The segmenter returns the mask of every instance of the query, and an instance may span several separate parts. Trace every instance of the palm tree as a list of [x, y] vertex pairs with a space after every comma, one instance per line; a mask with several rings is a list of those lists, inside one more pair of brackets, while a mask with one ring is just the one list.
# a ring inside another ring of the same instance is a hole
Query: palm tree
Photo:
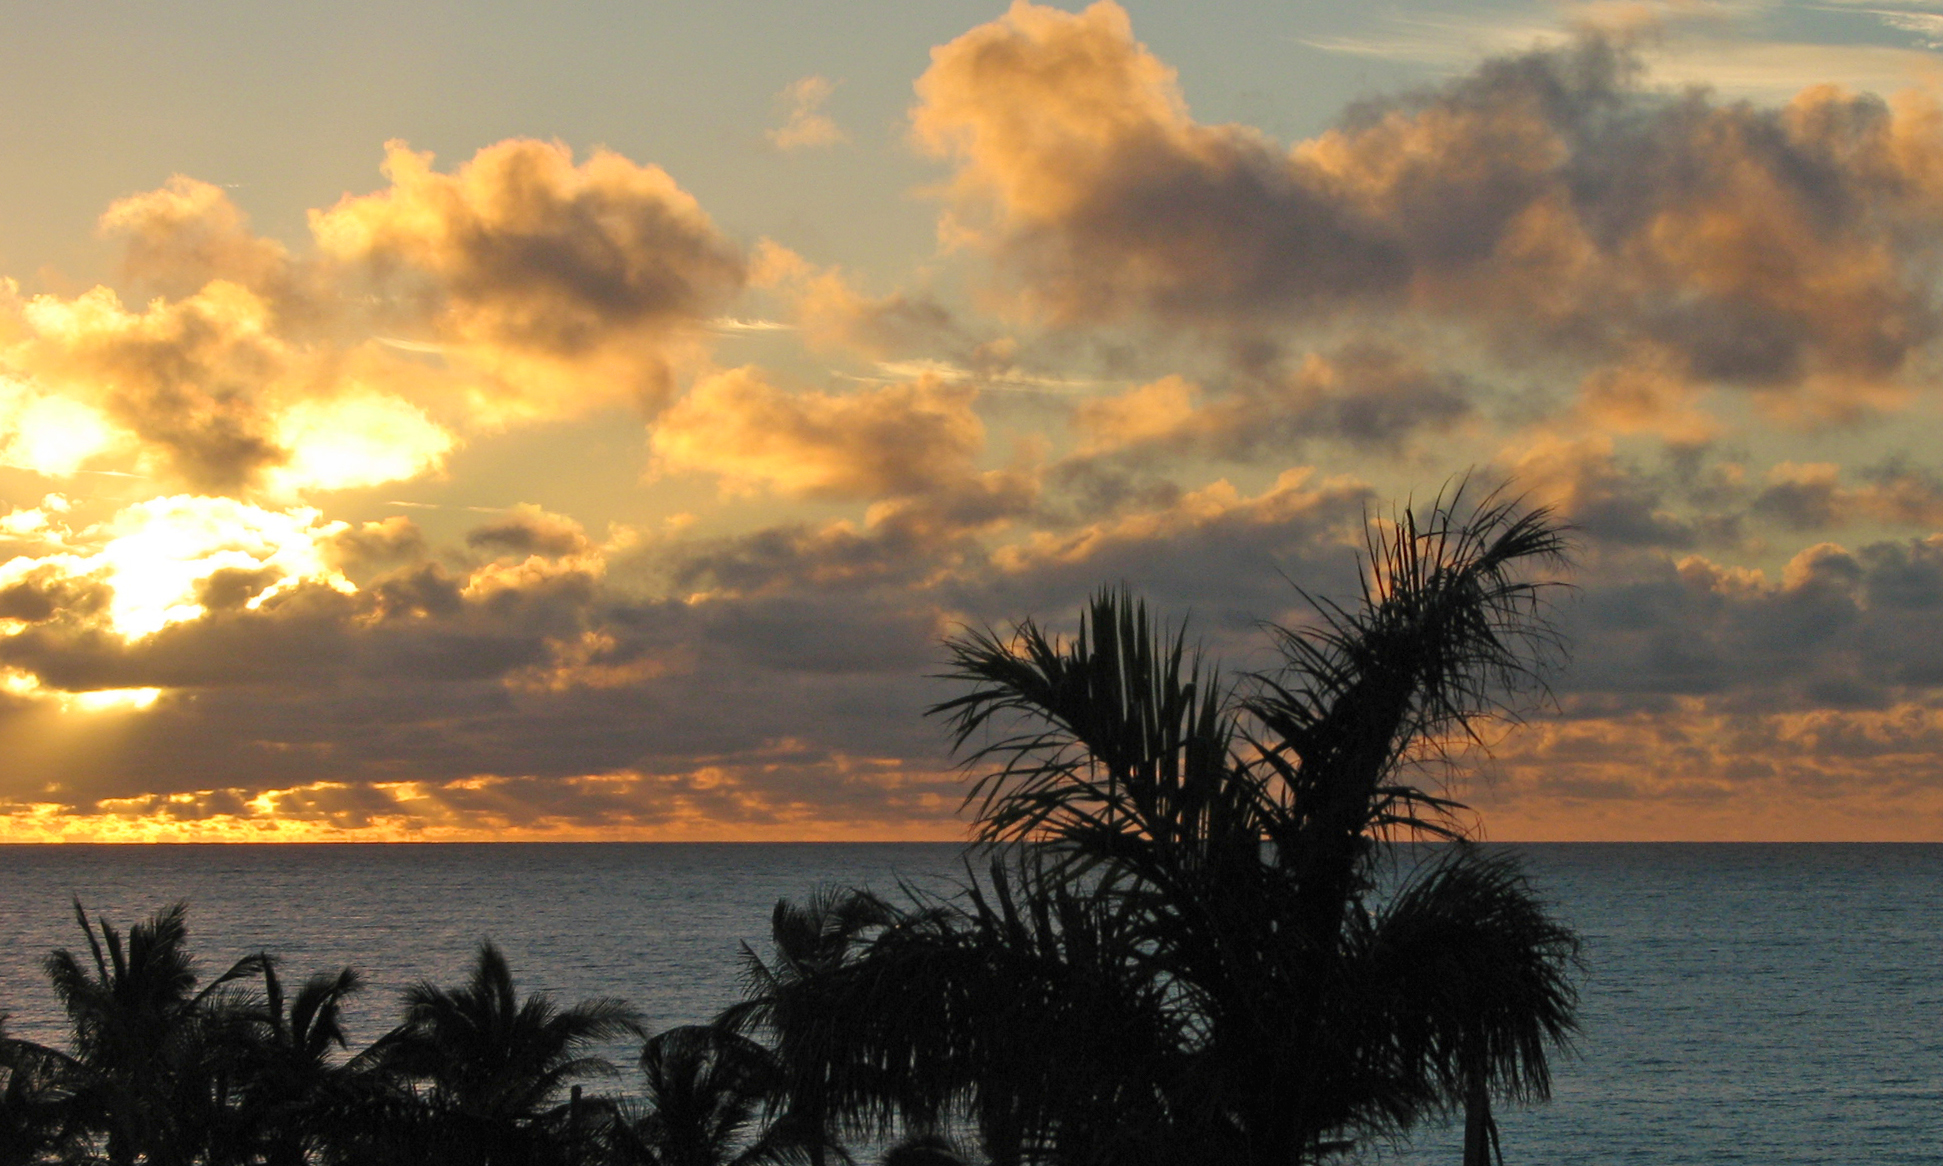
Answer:
[[[1127, 593], [1099, 594], [1073, 641], [1056, 641], [1027, 620], [1009, 637], [972, 631], [950, 642], [953, 676], [969, 689], [935, 708], [986, 775], [971, 788], [980, 841], [999, 848], [985, 887], [899, 906], [856, 892], [794, 915], [779, 908], [776, 956], [753, 967], [751, 1011], [772, 1030], [799, 1095], [878, 1128], [969, 1113], [996, 1162], [1211, 1161], [1276, 1164], [1315, 1160], [1467, 1105], [1488, 1132], [1488, 1096], [1544, 1097], [1548, 1050], [1572, 1032], [1574, 936], [1546, 917], [1514, 861], [1467, 845], [1461, 806], [1416, 784], [1416, 776], [1515, 712], [1555, 641], [1543, 615], [1544, 587], [1520, 572], [1562, 561], [1566, 542], [1550, 516], [1493, 497], [1467, 507], [1461, 488], [1420, 517], [1408, 508], [1372, 530], [1363, 596], [1352, 608], [1314, 599], [1315, 622], [1274, 632], [1286, 665], [1238, 694]], [[1454, 843], [1382, 887], [1394, 841], [1425, 838]]]
[[726, 1026], [690, 1025], [664, 1031], [645, 1042], [640, 1060], [645, 1086], [646, 1111], [617, 1130], [616, 1160], [652, 1166], [742, 1166], [809, 1159], [832, 1152], [847, 1161], [841, 1150], [829, 1144], [818, 1124], [787, 1108], [786, 1078], [773, 1051]]
[[56, 1158], [73, 1141], [67, 1082], [73, 1077], [69, 1060], [63, 1053], [5, 1034], [5, 1014], [0, 1014], [0, 1113], [0, 1166], [29, 1166]]
[[87, 962], [65, 949], [51, 953], [44, 965], [72, 1026], [72, 1054], [66, 1061], [69, 1116], [75, 1126], [99, 1138], [108, 1163], [129, 1166], [140, 1160], [151, 1166], [189, 1166], [231, 1122], [236, 1099], [224, 1033], [244, 1003], [230, 985], [262, 970], [267, 960], [260, 954], [245, 957], [200, 989], [187, 945], [186, 904], [178, 903], [131, 927], [125, 938], [105, 921], [91, 920], [77, 899], [75, 915], [89, 943]]
[[423, 982], [405, 992], [405, 1022], [360, 1056], [360, 1067], [400, 1082], [408, 1105], [394, 1105], [390, 1151], [415, 1161], [433, 1160], [471, 1166], [534, 1166], [575, 1161], [593, 1151], [592, 1140], [573, 1098], [561, 1096], [575, 1078], [614, 1072], [610, 1061], [587, 1053], [589, 1045], [639, 1032], [638, 1015], [620, 1000], [596, 998], [562, 1010], [543, 995], [519, 997], [504, 956], [490, 941], [482, 943], [467, 984], [451, 990]]
[[264, 1000], [243, 1017], [251, 1029], [242, 1052], [245, 1080], [241, 1122], [267, 1166], [301, 1166], [310, 1160], [312, 1148], [352, 1121], [365, 1098], [347, 1063], [333, 1059], [333, 1051], [346, 1049], [341, 1010], [347, 999], [361, 989], [363, 981], [354, 969], [315, 973], [299, 987], [294, 997], [287, 997], [274, 959], [263, 964]]

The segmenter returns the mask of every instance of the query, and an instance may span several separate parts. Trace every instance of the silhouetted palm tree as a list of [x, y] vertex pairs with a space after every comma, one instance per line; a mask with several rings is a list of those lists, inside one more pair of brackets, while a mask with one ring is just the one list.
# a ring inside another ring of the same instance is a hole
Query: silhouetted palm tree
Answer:
[[[1466, 508], [1460, 489], [1450, 501], [1373, 528], [1363, 602], [1349, 608], [1317, 600], [1314, 625], [1274, 630], [1287, 664], [1237, 700], [1217, 675], [1124, 593], [1098, 596], [1074, 641], [1056, 642], [1027, 620], [1008, 638], [975, 631], [951, 642], [955, 675], [971, 689], [933, 710], [951, 718], [959, 747], [999, 729], [971, 758], [993, 767], [973, 788], [982, 841], [1002, 846], [986, 889], [899, 906], [858, 892], [776, 915], [776, 957], [754, 967], [749, 1013], [769, 1026], [800, 1096], [881, 1129], [898, 1117], [927, 1125], [958, 1110], [973, 1116], [995, 1161], [1289, 1163], [1319, 1158], [1439, 1113], [1500, 1096], [1541, 1097], [1548, 1087], [1546, 1050], [1572, 1031], [1574, 936], [1545, 917], [1513, 860], [1464, 845], [1460, 806], [1413, 783], [1413, 774], [1505, 716], [1554, 642], [1540, 606], [1543, 586], [1518, 572], [1562, 559], [1565, 541], [1548, 515], [1493, 499]], [[1457, 843], [1381, 889], [1388, 840], [1426, 837]]]
[[150, 1166], [188, 1166], [221, 1137], [237, 1099], [227, 1060], [226, 1031], [243, 1001], [229, 986], [266, 966], [262, 954], [247, 956], [200, 989], [187, 946], [186, 905], [179, 903], [130, 928], [125, 938], [105, 921], [91, 921], [77, 900], [74, 912], [90, 946], [86, 962], [64, 949], [51, 954], [44, 965], [72, 1026], [72, 1052], [64, 1068], [71, 1124], [99, 1138], [106, 1160], [114, 1166], [143, 1162]]
[[673, 1028], [646, 1041], [640, 1059], [645, 1087], [645, 1111], [617, 1131], [616, 1162], [661, 1166], [742, 1166], [813, 1159], [820, 1150], [848, 1159], [825, 1139], [817, 1124], [790, 1110], [782, 1067], [771, 1050], [724, 1026], [698, 1025]]
[[346, 999], [362, 988], [361, 976], [352, 968], [309, 976], [293, 997], [287, 997], [273, 960], [263, 967], [264, 999], [243, 1017], [250, 1030], [238, 1053], [239, 1066], [244, 1080], [241, 1121], [266, 1166], [300, 1166], [311, 1159], [312, 1149], [349, 1123], [356, 1122], [367, 1095], [345, 1061], [335, 1059], [332, 1053], [346, 1049], [341, 1012]]
[[4, 1014], [0, 1014], [0, 1166], [29, 1166], [58, 1158], [74, 1139], [67, 1081], [73, 1076], [66, 1055], [27, 1041], [6, 1036]]
[[404, 1023], [360, 1056], [361, 1068], [374, 1069], [401, 1082], [422, 1111], [403, 1110], [403, 1119], [416, 1128], [392, 1132], [391, 1153], [401, 1150], [418, 1160], [484, 1166], [538, 1166], [575, 1161], [593, 1152], [594, 1140], [572, 1124], [580, 1115], [565, 1092], [575, 1078], [614, 1072], [611, 1063], [586, 1051], [598, 1042], [640, 1032], [636, 1013], [619, 1000], [597, 998], [562, 1010], [541, 994], [519, 998], [505, 958], [492, 943], [483, 943], [467, 983], [453, 990], [422, 982], [406, 991]]

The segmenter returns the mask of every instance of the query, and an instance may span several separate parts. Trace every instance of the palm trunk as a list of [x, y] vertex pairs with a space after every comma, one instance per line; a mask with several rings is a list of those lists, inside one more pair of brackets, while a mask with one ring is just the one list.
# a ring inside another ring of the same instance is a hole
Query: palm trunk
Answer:
[[1473, 1077], [1467, 1088], [1465, 1100], [1464, 1166], [1502, 1166], [1502, 1157], [1496, 1122], [1491, 1113], [1489, 1095], [1484, 1077], [1480, 1074]]

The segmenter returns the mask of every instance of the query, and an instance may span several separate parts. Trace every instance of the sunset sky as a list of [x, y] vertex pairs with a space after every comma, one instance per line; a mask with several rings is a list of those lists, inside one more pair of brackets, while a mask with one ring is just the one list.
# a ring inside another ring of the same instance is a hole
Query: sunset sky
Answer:
[[1138, 4], [545, 4], [16, 5], [0, 57], [0, 727], [0, 840], [962, 838], [962, 782], [923, 707], [942, 698], [940, 637], [1029, 615], [1066, 630], [1090, 589], [1127, 582], [1238, 673], [1273, 663], [1255, 621], [1302, 618], [1296, 588], [1353, 589], [1364, 514], [1471, 473], [1557, 507], [1578, 529], [1555, 708], [1508, 737], [1462, 789], [1494, 839], [1943, 839], [1943, 4]]

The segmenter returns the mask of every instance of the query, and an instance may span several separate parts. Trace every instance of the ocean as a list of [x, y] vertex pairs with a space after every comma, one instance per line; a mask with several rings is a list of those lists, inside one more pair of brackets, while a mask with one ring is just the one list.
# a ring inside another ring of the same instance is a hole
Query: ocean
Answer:
[[[1581, 1038], [1575, 1055], [1558, 1059], [1553, 1101], [1501, 1115], [1507, 1163], [1758, 1163], [1943, 1163], [1943, 845], [1554, 844], [1518, 846], [1540, 892], [1585, 939]], [[192, 943], [205, 976], [260, 948], [279, 955], [288, 980], [351, 963], [371, 981], [349, 1017], [354, 1042], [370, 1041], [394, 1022], [400, 989], [416, 981], [458, 982], [483, 937], [500, 945], [522, 987], [567, 1001], [613, 995], [632, 1001], [656, 1028], [705, 1020], [737, 997], [741, 943], [764, 950], [769, 912], [779, 897], [803, 898], [820, 885], [938, 886], [961, 873], [957, 846], [942, 844], [450, 844], [446, 845], [0, 846], [0, 1007], [13, 1034], [58, 1043], [59, 1011], [39, 967], [48, 950], [84, 945], [71, 913], [74, 897], [121, 928], [180, 898], [189, 902]], [[1430, 1126], [1377, 1160], [1413, 1164], [1457, 1162], [1459, 1130]]]

